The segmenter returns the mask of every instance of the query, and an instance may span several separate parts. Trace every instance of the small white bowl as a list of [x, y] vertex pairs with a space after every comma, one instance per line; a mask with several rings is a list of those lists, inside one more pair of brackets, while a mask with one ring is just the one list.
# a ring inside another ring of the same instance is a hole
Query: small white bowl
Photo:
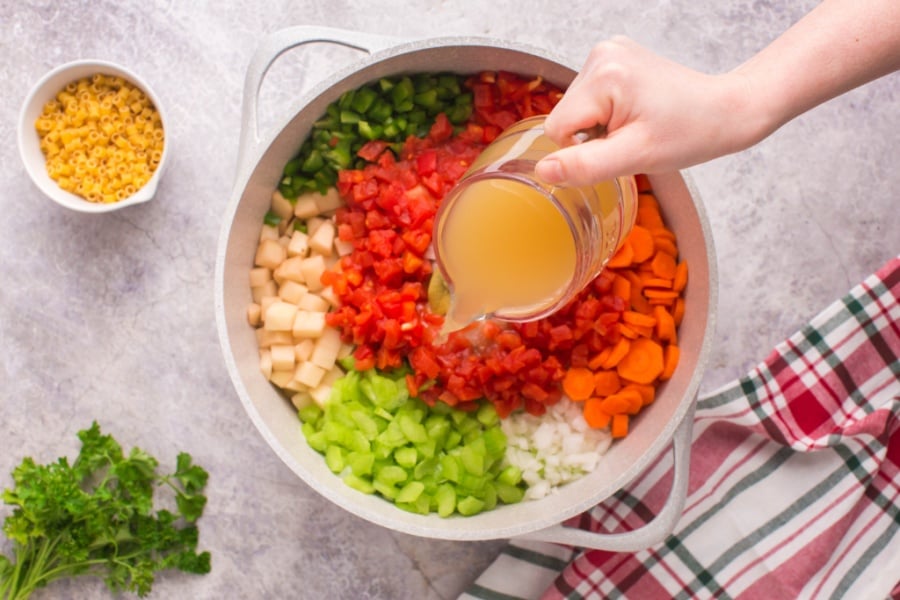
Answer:
[[[20, 113], [18, 128], [18, 143], [20, 155], [32, 180], [45, 195], [62, 206], [77, 211], [89, 213], [102, 213], [116, 210], [151, 200], [154, 196], [166, 165], [170, 150], [170, 139], [163, 107], [158, 98], [146, 82], [131, 71], [117, 64], [100, 60], [79, 60], [64, 64], [47, 73], [32, 89], [26, 98]], [[116, 202], [108, 203], [91, 202], [77, 195], [64, 190], [48, 175], [45, 165], [45, 157], [40, 147], [40, 139], [35, 127], [35, 121], [42, 113], [44, 105], [69, 83], [97, 73], [122, 77], [143, 91], [152, 102], [159, 114], [166, 137], [160, 162], [148, 182], [131, 196]]]

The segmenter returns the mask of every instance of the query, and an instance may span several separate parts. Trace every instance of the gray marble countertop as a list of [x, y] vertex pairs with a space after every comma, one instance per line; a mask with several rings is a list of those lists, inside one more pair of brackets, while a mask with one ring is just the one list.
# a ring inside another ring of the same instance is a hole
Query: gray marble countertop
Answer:
[[[578, 67], [595, 41], [621, 32], [678, 61], [709, 73], [729, 69], [753, 54], [817, 2], [762, 3], [751, 0], [590, 0], [505, 2], [414, 0], [402, 2], [171, 2], [0, 1], [0, 140], [0, 264], [0, 488], [12, 485], [7, 473], [27, 454], [42, 462], [77, 451], [75, 433], [96, 419], [127, 446], [139, 446], [171, 465], [179, 449], [188, 451], [211, 472], [208, 507], [201, 523], [201, 546], [213, 553], [213, 572], [203, 578], [168, 572], [156, 581], [154, 598], [347, 598], [444, 599], [456, 597], [496, 555], [503, 541], [472, 543], [419, 539], [374, 526], [326, 502], [296, 477], [266, 445], [245, 414], [230, 383], [218, 344], [212, 300], [215, 248], [235, 169], [243, 80], [249, 58], [264, 35], [289, 25], [314, 24], [413, 38], [452, 35], [490, 36], [549, 48]], [[690, 170], [710, 215], [720, 271], [719, 322], [712, 359], [702, 388], [708, 392], [753, 367], [779, 341], [900, 251], [899, 169], [900, 79], [894, 75], [846, 94], [793, 121], [755, 148]], [[53, 66], [80, 58], [107, 59], [133, 68], [153, 86], [168, 110], [168, 139], [174, 154], [155, 201], [103, 216], [80, 215], [54, 205], [29, 181], [15, 146], [17, 116], [28, 89]], [[263, 128], [283, 123], [301, 92], [358, 56], [353, 50], [325, 46], [297, 49], [280, 58], [260, 90]], [[45, 589], [37, 598], [108, 598], [102, 582], [90, 579]]]

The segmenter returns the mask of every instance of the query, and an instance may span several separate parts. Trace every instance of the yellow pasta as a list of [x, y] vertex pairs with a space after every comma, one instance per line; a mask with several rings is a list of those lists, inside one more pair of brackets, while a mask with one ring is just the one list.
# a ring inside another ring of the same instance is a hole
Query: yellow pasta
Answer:
[[129, 197], [146, 184], [160, 163], [165, 142], [160, 115], [144, 92], [122, 78], [98, 74], [68, 83], [53, 99], [46, 103], [34, 126], [40, 138], [40, 147], [45, 156], [47, 173], [61, 188], [93, 202], [117, 202]]

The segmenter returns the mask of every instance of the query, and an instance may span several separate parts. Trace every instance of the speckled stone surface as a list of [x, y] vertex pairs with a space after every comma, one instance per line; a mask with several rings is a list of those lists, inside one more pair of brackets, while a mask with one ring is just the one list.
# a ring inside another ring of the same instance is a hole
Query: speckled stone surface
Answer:
[[[205, 578], [168, 573], [157, 580], [154, 598], [331, 598], [446, 599], [456, 597], [494, 557], [503, 542], [462, 543], [413, 538], [369, 524], [329, 504], [299, 480], [271, 452], [244, 413], [225, 371], [216, 333], [212, 299], [215, 247], [235, 168], [244, 73], [251, 54], [265, 34], [293, 24], [323, 25], [411, 38], [451, 35], [482, 35], [545, 46], [579, 66], [595, 41], [622, 32], [663, 54], [704, 71], [723, 71], [743, 61], [817, 3], [813, 0], [782, 4], [752, 0], [596, 0], [489, 2], [478, 0], [214, 2], [0, 1], [0, 197], [0, 487], [11, 484], [8, 474], [25, 454], [44, 461], [76, 451], [75, 432], [97, 418], [105, 430], [173, 465], [178, 450], [187, 450], [211, 472], [208, 507], [201, 523], [201, 546], [213, 552], [213, 572]], [[708, 392], [743, 373], [809, 318], [900, 250], [898, 139], [900, 128], [900, 79], [895, 75], [854, 91], [795, 120], [755, 148], [690, 170], [710, 215], [720, 271], [719, 322], [712, 360], [702, 387]], [[80, 58], [108, 59], [133, 68], [153, 86], [169, 112], [168, 137], [175, 154], [154, 202], [103, 216], [76, 215], [49, 202], [28, 179], [14, 143], [19, 110], [29, 88], [52, 67]], [[290, 115], [301, 92], [358, 56], [355, 51], [329, 45], [293, 50], [275, 64], [261, 89], [262, 127], [276, 127]], [[57, 584], [37, 598], [108, 598], [101, 581]]]

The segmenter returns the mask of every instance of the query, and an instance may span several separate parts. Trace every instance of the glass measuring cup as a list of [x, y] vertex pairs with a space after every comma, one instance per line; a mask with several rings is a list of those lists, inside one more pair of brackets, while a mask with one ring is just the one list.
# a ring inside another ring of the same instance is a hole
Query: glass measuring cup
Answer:
[[508, 128], [482, 152], [452, 190], [446, 195], [436, 216], [433, 239], [438, 269], [450, 293], [450, 305], [444, 331], [457, 329], [474, 320], [489, 317], [510, 321], [531, 321], [547, 316], [562, 307], [599, 273], [621, 244], [633, 226], [636, 217], [637, 187], [633, 177], [629, 176], [582, 187], [558, 187], [540, 180], [534, 173], [535, 162], [559, 148], [543, 133], [544, 116], [526, 118]]

